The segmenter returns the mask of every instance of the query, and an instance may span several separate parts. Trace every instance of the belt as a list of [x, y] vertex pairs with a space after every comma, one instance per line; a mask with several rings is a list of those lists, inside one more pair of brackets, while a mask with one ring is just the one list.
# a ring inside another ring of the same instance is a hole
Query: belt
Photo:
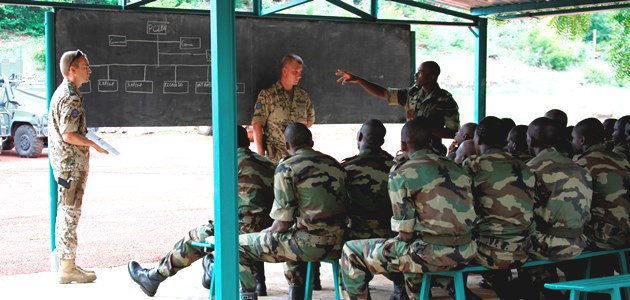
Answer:
[[541, 227], [540, 232], [544, 234], [548, 234], [556, 237], [565, 238], [576, 238], [583, 234], [583, 228], [577, 228], [573, 229], [569, 228], [559, 228], [549, 227], [547, 228], [542, 229]]
[[457, 246], [466, 244], [471, 242], [472, 238], [472, 233], [467, 234], [458, 236], [438, 236], [426, 234], [420, 234], [420, 238], [424, 241], [431, 244], [447, 246]]
[[298, 230], [295, 234], [297, 238], [299, 238], [303, 240], [308, 241], [314, 244], [323, 245], [327, 245], [336, 244], [342, 241], [343, 237], [329, 236], [328, 237], [324, 236], [319, 236], [310, 234], [306, 231]]
[[518, 251], [524, 250], [529, 247], [529, 238], [523, 238], [522, 242], [509, 242], [493, 237], [485, 236], [481, 236], [476, 240], [480, 243], [491, 247], [496, 249], [513, 252]]

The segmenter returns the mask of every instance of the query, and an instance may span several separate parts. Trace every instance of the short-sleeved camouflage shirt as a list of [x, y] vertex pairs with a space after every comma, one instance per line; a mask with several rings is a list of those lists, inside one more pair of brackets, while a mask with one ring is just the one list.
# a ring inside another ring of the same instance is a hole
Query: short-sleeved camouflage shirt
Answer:
[[267, 156], [275, 162], [278, 162], [284, 156], [288, 155], [285, 145], [284, 136], [284, 131], [289, 123], [298, 122], [305, 124], [315, 122], [315, 113], [314, 108], [308, 95], [302, 88], [295, 86], [292, 99], [288, 93], [284, 89], [279, 81], [267, 89], [261, 91], [254, 106], [252, 124], [258, 123], [262, 125], [266, 144]]
[[400, 105], [406, 110], [406, 120], [411, 120], [418, 116], [423, 116], [428, 118], [435, 127], [440, 128], [445, 127], [457, 131], [460, 125], [458, 106], [451, 94], [447, 91], [442, 89], [438, 86], [431, 93], [427, 94], [421, 87], [415, 85], [406, 89], [395, 89], [391, 88], [387, 89], [387, 101], [392, 105]]
[[365, 229], [379, 229], [390, 232], [390, 220], [392, 215], [392, 211], [388, 191], [388, 177], [390, 169], [394, 164], [393, 157], [385, 151], [379, 148], [375, 149], [364, 148], [360, 150], [359, 155], [344, 159], [341, 163], [345, 169], [347, 174], [347, 190], [349, 211], [348, 211], [351, 221], [350, 227], [360, 230]]
[[346, 174], [342, 166], [333, 158], [309, 147], [299, 149], [294, 155], [286, 156], [279, 164], [274, 175], [274, 190], [275, 198], [270, 216], [275, 220], [290, 222], [295, 222], [298, 229], [305, 230], [311, 235], [326, 236], [342, 234], [345, 227], [346, 211], [346, 188], [345, 184]]
[[530, 160], [527, 164], [536, 175], [535, 221], [538, 229], [560, 228], [581, 230], [590, 218], [590, 210], [592, 195], [592, 178], [589, 172], [564, 156], [554, 148], [548, 148], [543, 150], [535, 157]]
[[630, 161], [630, 145], [627, 143], [621, 143], [623, 144], [614, 145], [614, 148], [613, 146], [612, 151], [618, 155], [623, 157], [627, 160]]
[[622, 157], [606, 149], [603, 143], [589, 147], [583, 154], [575, 158], [576, 163], [589, 171], [593, 178], [593, 198], [591, 206], [591, 212], [592, 218], [585, 228], [585, 233], [591, 242], [598, 248], [605, 249], [625, 248], [630, 246], [630, 164]]
[[61, 171], [74, 171], [87, 172], [89, 169], [89, 147], [73, 145], [63, 141], [62, 134], [69, 132], [75, 132], [81, 135], [87, 134], [86, 114], [83, 105], [83, 99], [77, 87], [65, 79], [55, 91], [52, 97], [49, 112], [48, 124], [49, 132], [49, 153], [52, 169], [57, 177]]
[[268, 159], [253, 152], [248, 148], [242, 147], [237, 150], [238, 171], [239, 217], [256, 214], [264, 214], [267, 218], [273, 202], [273, 178], [275, 170], [275, 164]]
[[400, 231], [419, 234], [419, 238], [431, 243], [431, 238], [451, 239], [455, 240], [463, 236], [469, 241], [476, 216], [473, 206], [473, 199], [471, 187], [472, 179], [466, 172], [452, 161], [425, 148], [410, 154], [409, 159], [393, 167], [390, 176], [388, 187], [393, 210], [393, 216], [391, 222], [392, 230], [396, 232]]

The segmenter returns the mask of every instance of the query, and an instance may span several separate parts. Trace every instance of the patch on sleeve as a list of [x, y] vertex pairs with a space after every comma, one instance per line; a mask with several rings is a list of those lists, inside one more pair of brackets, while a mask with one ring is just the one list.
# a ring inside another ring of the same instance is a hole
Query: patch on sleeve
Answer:
[[79, 114], [78, 110], [76, 108], [72, 110], [71, 113], [71, 117], [73, 118], [77, 118]]
[[255, 109], [262, 109], [262, 104], [261, 102], [257, 102], [255, 105]]

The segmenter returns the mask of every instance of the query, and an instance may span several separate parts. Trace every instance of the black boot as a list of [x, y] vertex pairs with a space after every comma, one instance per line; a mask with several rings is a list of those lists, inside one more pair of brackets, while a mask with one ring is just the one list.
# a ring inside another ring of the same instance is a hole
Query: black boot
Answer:
[[202, 281], [202, 286], [207, 289], [209, 289], [211, 284], [213, 268], [213, 264], [214, 260], [212, 255], [205, 255], [203, 258], [202, 264], [204, 273], [203, 272]]
[[158, 288], [160, 283], [166, 279], [166, 276], [161, 275], [157, 270], [157, 268], [149, 269], [142, 268], [137, 262], [133, 261], [128, 263], [128, 271], [132, 279], [138, 284], [139, 284], [144, 293], [152, 298], [154, 296]]
[[243, 292], [245, 293], [241, 293], [241, 300], [257, 300], [258, 294], [255, 292]]
[[322, 288], [320, 277], [320, 269], [321, 263], [317, 262], [319, 263], [314, 263], [312, 264], [312, 268], [314, 268], [313, 273], [313, 290], [319, 291], [323, 289]]
[[288, 300], [303, 300], [305, 296], [304, 291], [305, 293], [304, 286], [296, 285], [292, 285], [290, 286], [289, 287]]
[[390, 297], [389, 300], [409, 300], [409, 298], [406, 292], [405, 285], [404, 287], [404, 282], [400, 283], [396, 282], [394, 284], [394, 289], [393, 293]]
[[256, 293], [260, 296], [267, 296], [267, 293], [265, 281], [266, 280], [265, 275], [264, 262], [255, 262], [255, 270], [254, 276], [256, 283]]

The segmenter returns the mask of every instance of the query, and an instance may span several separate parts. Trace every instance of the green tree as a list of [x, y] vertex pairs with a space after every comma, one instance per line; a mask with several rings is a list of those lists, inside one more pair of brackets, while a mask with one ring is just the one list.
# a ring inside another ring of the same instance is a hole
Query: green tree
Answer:
[[17, 34], [21, 34], [35, 36], [40, 36], [44, 34], [44, 15], [45, 9], [37, 7], [26, 6], [0, 5], [0, 31], [5, 32], [13, 32]]

